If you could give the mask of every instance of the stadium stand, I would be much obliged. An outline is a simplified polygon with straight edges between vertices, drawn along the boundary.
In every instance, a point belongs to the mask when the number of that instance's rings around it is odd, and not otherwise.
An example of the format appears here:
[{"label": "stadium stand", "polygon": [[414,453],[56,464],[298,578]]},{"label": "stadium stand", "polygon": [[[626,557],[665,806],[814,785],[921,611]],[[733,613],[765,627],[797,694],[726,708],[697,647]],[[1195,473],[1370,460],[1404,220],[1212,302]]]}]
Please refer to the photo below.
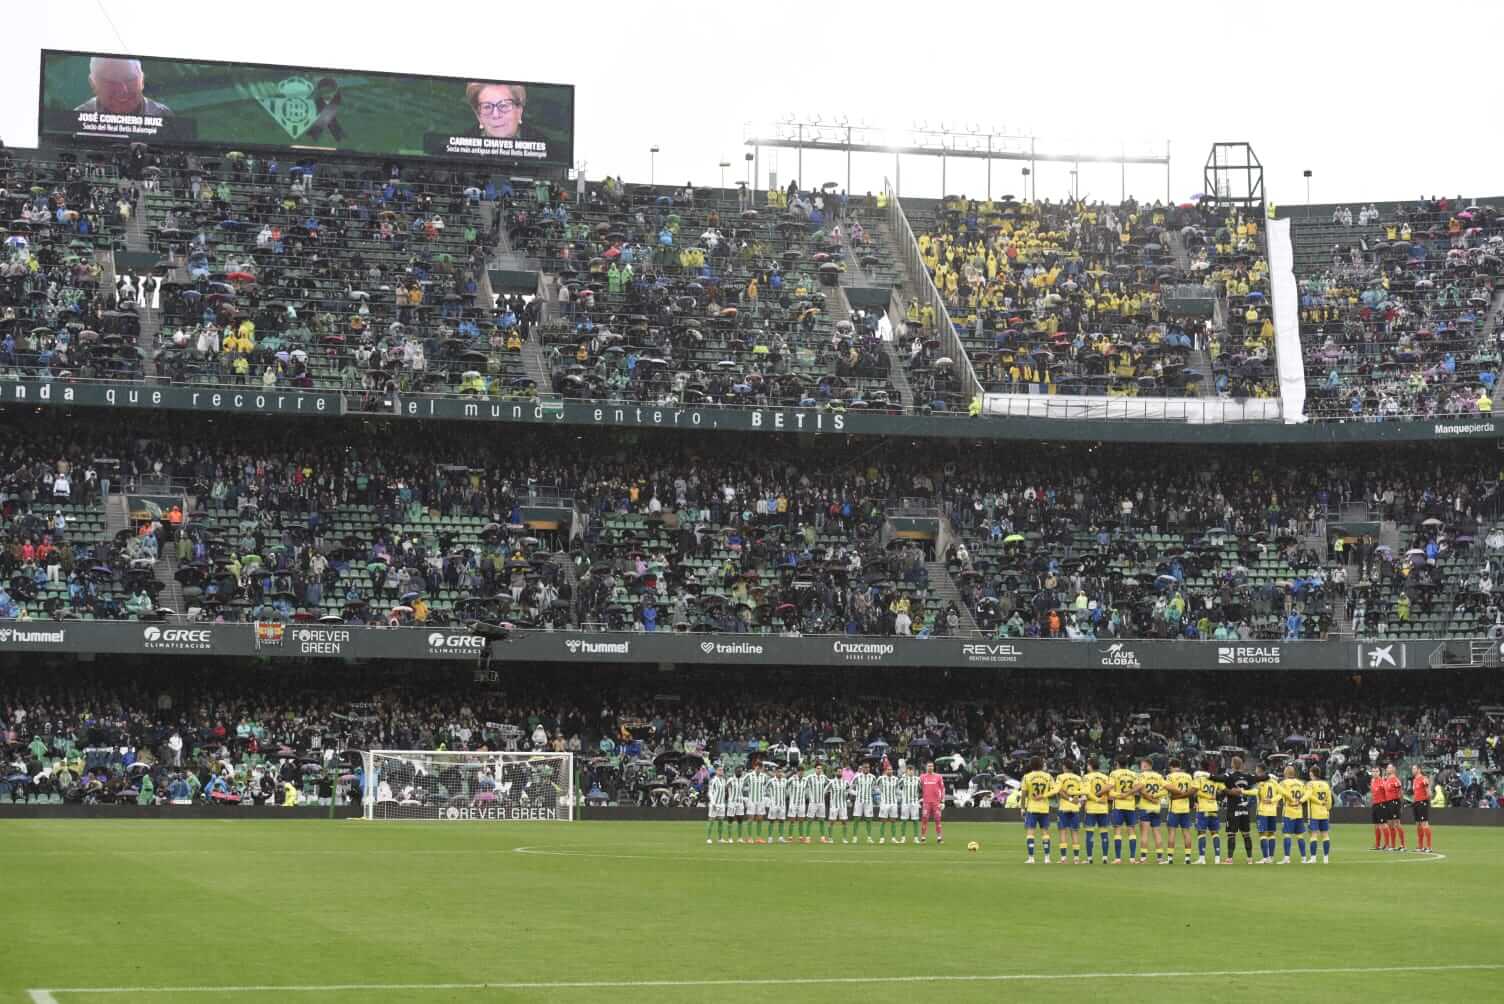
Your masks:
[{"label": "stadium stand", "polygon": [[[1318,453],[1120,449],[1111,466],[1092,448],[1045,447],[1001,470],[963,445],[935,445],[920,458],[889,445],[855,460],[835,443],[791,457],[782,441],[690,443],[670,433],[604,439],[585,452],[570,432],[541,431],[488,444],[434,441],[427,430],[400,425],[351,436],[348,430],[247,419],[217,430],[213,441],[184,440],[173,422],[141,423],[131,437],[79,419],[66,440],[35,417],[15,425],[36,432],[8,458],[4,484],[8,571],[29,617],[106,616],[404,624],[480,620],[587,629],[941,635],[977,632],[1007,637],[1285,639],[1341,636],[1479,638],[1504,622],[1495,594],[1504,539],[1497,484],[1480,473],[1469,449],[1391,448],[1336,458]],[[56,479],[77,480],[85,487],[68,491],[71,545],[102,549],[53,581],[36,550],[46,544]],[[48,602],[76,581],[147,598],[120,605]],[[114,510],[105,512],[91,456],[120,458]],[[169,497],[158,512],[127,521],[121,490]],[[927,517],[928,533],[899,534],[897,516]]]},{"label": "stadium stand", "polygon": [[1306,411],[1313,418],[1341,421],[1372,421],[1415,415],[1424,417],[1489,414],[1500,361],[1496,330],[1504,233],[1496,207],[1437,197],[1412,203],[1369,204],[1353,214],[1351,207],[1335,206],[1329,218],[1302,214],[1292,217],[1307,384],[1311,389]]},{"label": "stadium stand", "polygon": [[329,802],[337,788],[358,798],[361,766],[338,751],[373,746],[425,749],[556,749],[576,752],[591,802],[691,805],[704,793],[709,759],[727,768],[755,756],[784,761],[935,759],[951,781],[958,804],[1002,804],[1030,754],[1100,763],[1122,752],[1162,761],[1171,755],[1224,759],[1236,753],[1273,765],[1319,763],[1328,768],[1340,805],[1365,805],[1368,766],[1383,762],[1432,764],[1447,804],[1491,808],[1499,806],[1501,703],[1497,684],[1475,673],[1448,672],[1413,683],[1393,676],[1305,678],[1302,702],[1288,702],[1275,674],[1176,674],[1172,682],[1098,672],[1065,682],[1042,673],[1010,673],[1006,682],[974,674],[951,681],[942,696],[925,673],[899,671],[863,681],[857,696],[843,673],[773,671],[745,676],[723,670],[682,671],[667,679],[658,670],[564,667],[546,679],[517,676],[501,694],[462,675],[366,669],[245,676],[211,670],[140,666],[125,671],[81,669],[62,683],[39,671],[22,672],[0,696],[0,799],[7,803],[283,803],[290,784],[297,802]]},{"label": "stadium stand", "polygon": [[232,152],[217,158],[171,153],[156,155],[142,171],[155,182],[145,194],[146,240],[162,257],[162,333],[151,351],[158,379],[263,387],[335,388],[378,394],[445,391],[492,397],[532,397],[519,352],[536,317],[519,301],[494,301],[486,273],[492,190],[445,168],[400,166],[332,158],[305,158],[285,163]]},{"label": "stadium stand", "polygon": [[[547,298],[561,316],[543,329],[552,388],[567,397],[667,403],[789,404],[833,410],[904,408],[916,403],[896,369],[888,323],[863,311],[852,312],[842,287],[843,272],[860,269],[869,283],[895,274],[881,250],[871,215],[827,193],[772,192],[767,206],[756,208],[743,190],[734,204],[723,192],[697,196],[691,186],[675,190],[631,186],[609,179],[582,192],[544,183],[502,193],[511,247],[535,258],[549,275]],[[955,407],[955,388],[929,381],[920,388],[930,409]]]},{"label": "stadium stand", "polygon": [[[907,207],[925,261],[985,385],[999,391],[1114,396],[1193,396],[1267,397],[1273,394],[1273,328],[1267,303],[1267,268],[1259,223],[1237,213],[1221,216],[1209,205],[1164,206],[967,200],[964,196],[944,199],[932,211]],[[924,307],[911,300],[908,321],[924,321]]]}]

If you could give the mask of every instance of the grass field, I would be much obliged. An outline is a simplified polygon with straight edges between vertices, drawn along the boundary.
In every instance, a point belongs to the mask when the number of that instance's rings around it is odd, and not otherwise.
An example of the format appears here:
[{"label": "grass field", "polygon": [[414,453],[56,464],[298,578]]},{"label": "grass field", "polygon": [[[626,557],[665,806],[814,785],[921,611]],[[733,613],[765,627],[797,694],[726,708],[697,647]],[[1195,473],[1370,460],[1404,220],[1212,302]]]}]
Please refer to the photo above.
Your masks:
[{"label": "grass field", "polygon": [[705,845],[702,825],[633,823],[441,824],[300,821],[15,820],[0,822],[1,1001],[109,1004],[204,1001],[250,1004],[287,1000],[370,1002],[651,1000],[656,1001],[994,1001],[1006,997],[1079,1002],[1107,993],[1122,1001],[1169,994],[1192,1000],[1498,1000],[1504,969],[1497,918],[1504,830],[1437,826],[1437,858],[1370,852],[1371,829],[1345,826],[1335,834],[1333,864],[1325,866],[1024,866],[1021,827],[1011,824],[949,825],[945,846]]}]

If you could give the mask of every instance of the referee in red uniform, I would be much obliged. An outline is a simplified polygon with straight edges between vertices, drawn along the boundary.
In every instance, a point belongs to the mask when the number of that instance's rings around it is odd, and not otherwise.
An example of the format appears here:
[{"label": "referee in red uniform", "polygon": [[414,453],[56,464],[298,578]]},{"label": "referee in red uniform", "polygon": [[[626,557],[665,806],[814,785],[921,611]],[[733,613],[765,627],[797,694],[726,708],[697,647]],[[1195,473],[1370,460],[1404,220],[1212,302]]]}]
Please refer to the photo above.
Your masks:
[{"label": "referee in red uniform", "polygon": [[1386,800],[1386,814],[1391,831],[1392,845],[1397,842],[1399,851],[1404,852],[1407,848],[1401,817],[1402,795],[1402,783],[1399,777],[1395,765],[1391,763],[1386,767],[1384,779]]},{"label": "referee in red uniform", "polygon": [[1429,821],[1429,814],[1431,794],[1431,783],[1418,764],[1412,766],[1412,809],[1416,828],[1417,848],[1418,853],[1432,853],[1432,833]]}]

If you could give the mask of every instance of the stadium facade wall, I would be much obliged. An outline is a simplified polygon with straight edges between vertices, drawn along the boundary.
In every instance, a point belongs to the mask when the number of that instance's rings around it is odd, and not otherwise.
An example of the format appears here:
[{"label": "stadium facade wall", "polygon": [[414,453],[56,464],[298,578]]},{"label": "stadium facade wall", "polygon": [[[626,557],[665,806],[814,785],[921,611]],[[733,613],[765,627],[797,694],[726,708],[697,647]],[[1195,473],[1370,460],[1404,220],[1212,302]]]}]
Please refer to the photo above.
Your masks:
[{"label": "stadium facade wall", "polygon": [[397,395],[373,408],[358,396],[320,390],[263,392],[245,387],[128,383],[0,381],[0,406],[100,409],[110,411],[194,411],[220,414],[334,418],[347,414],[412,419],[590,427],[767,433],[795,433],[991,440],[1185,443],[1188,428],[1200,444],[1331,444],[1398,441],[1493,440],[1504,438],[1504,422],[1477,416],[1379,422],[1312,422],[1285,425],[1276,420],[1233,421],[1227,415],[1234,405],[1223,405],[1221,420],[1208,421],[1204,408],[1175,409],[1157,419],[1150,409],[1135,413],[1131,398],[1111,408],[1113,417],[1098,421],[1101,398],[1042,396],[1029,406],[1044,413],[972,419],[956,414],[890,413],[854,409],[842,412],[792,407],[657,406],[633,403],[493,400],[439,395]]}]

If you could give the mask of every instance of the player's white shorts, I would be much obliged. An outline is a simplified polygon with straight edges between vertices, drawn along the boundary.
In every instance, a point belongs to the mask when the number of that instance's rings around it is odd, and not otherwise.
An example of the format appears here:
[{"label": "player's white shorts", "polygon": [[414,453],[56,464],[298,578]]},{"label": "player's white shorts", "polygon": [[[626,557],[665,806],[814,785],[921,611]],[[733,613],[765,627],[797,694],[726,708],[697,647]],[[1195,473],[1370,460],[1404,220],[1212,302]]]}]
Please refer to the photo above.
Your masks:
[{"label": "player's white shorts", "polygon": [[898,803],[880,803],[878,813],[878,819],[898,819]]},{"label": "player's white shorts", "polygon": [[726,809],[726,815],[729,817],[739,817],[745,815],[744,810],[743,803],[739,802],[728,802]]},{"label": "player's white shorts", "polygon": [[709,807],[709,819],[724,819],[727,814],[727,808],[725,803],[716,804],[712,802]]},{"label": "player's white shorts", "polygon": [[791,804],[786,807],[785,819],[799,819],[803,818],[803,806],[800,804]]},{"label": "player's white shorts", "polygon": [[806,806],[806,810],[803,818],[818,820],[822,820],[826,818],[826,810],[824,804],[811,804]]},{"label": "player's white shorts", "polygon": [[906,802],[900,804],[900,819],[905,821],[910,820],[919,820],[920,816],[920,803],[916,802]]},{"label": "player's white shorts", "polygon": [[781,820],[785,818],[785,811],[782,801],[769,803],[765,806],[763,814],[767,819],[774,820]]},{"label": "player's white shorts", "polygon": [[830,807],[828,818],[831,821],[848,821],[848,809],[844,799]]},{"label": "player's white shorts", "polygon": [[872,817],[874,813],[874,806],[870,799],[857,799],[853,807],[853,817],[859,819]]}]

